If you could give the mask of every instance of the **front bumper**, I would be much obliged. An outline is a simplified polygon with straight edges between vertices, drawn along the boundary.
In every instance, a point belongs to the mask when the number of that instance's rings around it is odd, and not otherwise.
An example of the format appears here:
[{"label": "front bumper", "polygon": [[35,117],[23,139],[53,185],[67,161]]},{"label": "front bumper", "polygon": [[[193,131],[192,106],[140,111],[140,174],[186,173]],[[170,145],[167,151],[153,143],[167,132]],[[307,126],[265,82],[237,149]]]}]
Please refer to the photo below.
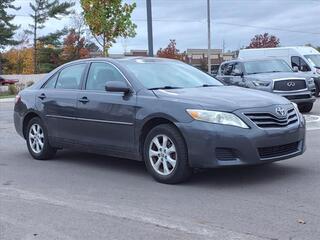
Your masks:
[{"label": "front bumper", "polygon": [[316,99],[314,96],[315,89],[312,91],[307,90],[309,91],[295,92],[272,92],[286,98],[292,102],[297,103],[295,104],[304,103],[312,103],[316,101]]},{"label": "front bumper", "polygon": [[[189,163],[191,167],[200,168],[211,168],[224,166],[245,165],[262,164],[268,162],[278,161],[301,155],[305,150],[305,125],[304,120],[294,125],[282,128],[277,128],[265,130],[256,126],[253,123],[249,123],[250,128],[246,129],[230,126],[208,123],[197,121],[193,121],[189,123],[178,123],[177,125],[184,137],[188,148]],[[295,148],[287,148],[291,144]],[[278,154],[272,154],[273,149]]]}]

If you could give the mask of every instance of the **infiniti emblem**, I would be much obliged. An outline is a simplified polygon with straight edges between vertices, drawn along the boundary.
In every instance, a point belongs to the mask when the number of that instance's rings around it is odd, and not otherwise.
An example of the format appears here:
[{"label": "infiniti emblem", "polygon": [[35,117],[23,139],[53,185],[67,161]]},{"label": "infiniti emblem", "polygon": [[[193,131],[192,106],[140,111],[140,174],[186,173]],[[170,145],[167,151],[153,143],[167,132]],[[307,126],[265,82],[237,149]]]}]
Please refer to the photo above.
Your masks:
[{"label": "infiniti emblem", "polygon": [[287,82],[287,86],[290,87],[294,87],[295,86],[295,82],[289,81],[291,82]]},{"label": "infiniti emblem", "polygon": [[285,116],[286,114],[286,112],[284,108],[279,106],[280,107],[276,107],[275,112],[280,116]]}]

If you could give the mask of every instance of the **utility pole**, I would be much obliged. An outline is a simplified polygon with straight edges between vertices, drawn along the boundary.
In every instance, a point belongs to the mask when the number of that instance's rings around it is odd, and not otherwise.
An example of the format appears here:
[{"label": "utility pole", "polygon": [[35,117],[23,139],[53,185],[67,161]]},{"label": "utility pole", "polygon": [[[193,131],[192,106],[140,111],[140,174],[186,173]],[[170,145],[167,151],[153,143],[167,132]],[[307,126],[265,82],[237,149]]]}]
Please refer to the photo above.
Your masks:
[{"label": "utility pole", "polygon": [[151,0],[146,0],[147,14],[147,19],[148,37],[148,55],[151,57],[153,57],[153,40],[152,23],[152,13]]},{"label": "utility pole", "polygon": [[208,64],[208,73],[211,74],[211,31],[210,27],[211,29],[210,22],[211,18],[210,17],[210,0],[207,0],[207,17],[208,33],[208,50],[207,54]]}]

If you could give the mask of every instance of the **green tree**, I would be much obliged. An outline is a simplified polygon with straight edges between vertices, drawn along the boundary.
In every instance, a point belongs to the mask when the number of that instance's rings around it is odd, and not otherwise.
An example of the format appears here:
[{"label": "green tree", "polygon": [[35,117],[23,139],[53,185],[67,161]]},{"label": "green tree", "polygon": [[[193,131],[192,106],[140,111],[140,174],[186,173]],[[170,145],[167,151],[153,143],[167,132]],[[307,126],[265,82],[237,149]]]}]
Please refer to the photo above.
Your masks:
[{"label": "green tree", "polygon": [[121,0],[81,0],[81,5],[84,11],[84,18],[97,42],[103,49],[103,53],[107,57],[109,48],[115,43],[117,38],[120,37],[126,38],[130,37],[134,37],[136,34],[135,30],[137,26],[131,20],[131,15],[136,6],[135,2],[132,4],[124,3],[123,5]]},{"label": "green tree", "polygon": [[13,39],[15,32],[19,27],[19,26],[13,24],[12,21],[15,17],[15,15],[10,14],[6,11],[9,9],[18,10],[20,9],[20,7],[16,7],[11,3],[15,1],[13,0],[0,0],[0,75],[2,72],[2,64],[3,62],[1,54],[1,50],[5,48],[5,46],[10,45],[15,45],[19,43]]},{"label": "green tree", "polygon": [[[38,58],[37,60],[38,54],[37,55],[38,48],[38,43],[39,39],[38,34],[39,29],[43,29],[47,21],[52,18],[59,19],[63,16],[66,16],[74,12],[70,9],[76,4],[73,2],[64,2],[66,1],[61,2],[58,0],[35,0],[34,3],[30,1],[30,8],[32,9],[32,13],[30,15],[34,23],[29,24],[30,29],[26,31],[28,34],[33,35],[33,44],[34,52],[33,56],[34,66],[34,73],[38,73]],[[62,36],[58,34],[59,35],[55,35],[56,39]],[[52,33],[51,36],[52,38]]]}]

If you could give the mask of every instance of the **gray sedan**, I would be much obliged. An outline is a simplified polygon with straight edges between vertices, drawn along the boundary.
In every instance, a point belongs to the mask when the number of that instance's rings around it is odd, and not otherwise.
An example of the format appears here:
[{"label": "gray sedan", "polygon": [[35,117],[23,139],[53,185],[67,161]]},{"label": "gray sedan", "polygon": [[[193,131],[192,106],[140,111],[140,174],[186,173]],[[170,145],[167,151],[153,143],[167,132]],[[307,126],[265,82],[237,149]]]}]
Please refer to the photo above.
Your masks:
[{"label": "gray sedan", "polygon": [[17,132],[25,139],[30,153],[35,159],[44,160],[52,158],[59,149],[67,148],[144,161],[150,174],[159,182],[168,183],[177,183],[188,179],[195,168],[208,168],[237,165],[261,164],[290,158],[302,154],[305,149],[305,122],[296,105],[282,97],[265,92],[231,86],[225,86],[217,80],[195,68],[181,62],[173,60],[152,58],[136,58],[115,60],[103,58],[76,61],[64,65],[49,73],[46,78],[21,92],[16,98],[14,113],[14,121]]}]

